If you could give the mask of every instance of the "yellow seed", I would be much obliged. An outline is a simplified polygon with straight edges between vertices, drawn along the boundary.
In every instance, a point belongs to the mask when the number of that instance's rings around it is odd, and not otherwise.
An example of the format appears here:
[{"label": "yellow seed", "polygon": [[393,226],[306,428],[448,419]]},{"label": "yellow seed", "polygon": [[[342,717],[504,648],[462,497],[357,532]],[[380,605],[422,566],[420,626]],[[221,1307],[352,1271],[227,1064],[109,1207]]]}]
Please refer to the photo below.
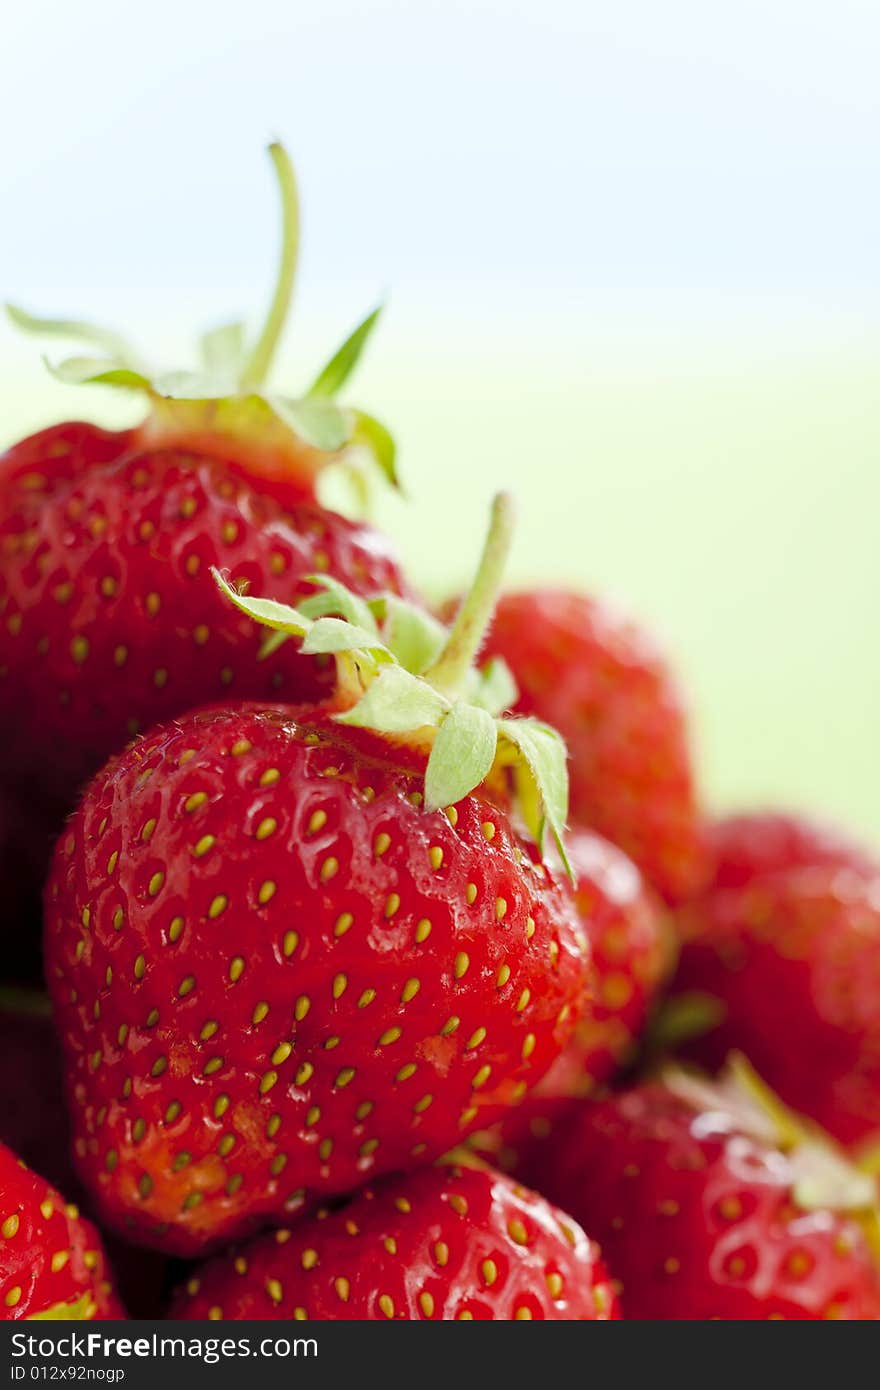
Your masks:
[{"label": "yellow seed", "polygon": [[229,972],[229,978],[233,983],[238,981],[242,974],[245,968],[245,962],[243,958],[239,956],[234,958],[230,963]]},{"label": "yellow seed", "polygon": [[334,1280],[335,1290],[341,1301],[347,1302],[350,1294],[350,1284],[348,1279],[344,1277],[339,1277]]},{"label": "yellow seed", "polygon": [[147,612],[150,616],[154,616],[159,612],[161,605],[160,596],[154,592],[150,592],[146,597],[145,604]]},{"label": "yellow seed", "polygon": [[496,825],[491,821],[488,820],[481,823],[481,829],[486,840],[490,842],[494,839],[496,832]]},{"label": "yellow seed", "polygon": [[363,1143],[359,1149],[360,1156],[367,1157],[371,1156],[379,1146],[379,1142],[378,1138],[371,1138]]},{"label": "yellow seed", "polygon": [[306,1127],[314,1127],[319,1121],[321,1114],[320,1108],[316,1106],[312,1106],[306,1113],[305,1122]]},{"label": "yellow seed", "polygon": [[459,817],[457,809],[453,804],[444,809],[450,823],[453,828],[457,826]]},{"label": "yellow seed", "polygon": [[562,1293],[564,1288],[564,1282],[562,1276],[557,1272],[552,1272],[547,1274],[546,1279],[547,1286],[552,1298],[558,1299]]},{"label": "yellow seed", "polygon": [[151,1076],[157,1077],[163,1074],[167,1068],[167,1057],[160,1055],[156,1059],[151,1068]]},{"label": "yellow seed", "polygon": [[268,880],[261,885],[258,894],[258,901],[260,905],[265,905],[271,900],[275,893],[277,886],[275,882]]},{"label": "yellow seed", "polygon": [[414,1104],[413,1109],[415,1113],[420,1114],[429,1108],[433,1101],[433,1097],[430,1093],[426,1093]]},{"label": "yellow seed", "polygon": [[328,856],[322,863],[320,871],[320,877],[322,882],[326,882],[335,877],[339,869],[339,862],[337,858],[333,856]]},{"label": "yellow seed", "polygon": [[[269,1138],[274,1138],[281,1126],[281,1116],[275,1112],[270,1118],[266,1126],[266,1133]],[[277,1237],[284,1233],[277,1233]]]},{"label": "yellow seed", "polygon": [[374,1108],[372,1101],[363,1101],[357,1108],[355,1114],[358,1122],[362,1122],[367,1118]]},{"label": "yellow seed", "polygon": [[227,1111],[230,1104],[230,1100],[229,1096],[225,1094],[221,1094],[214,1102],[213,1111],[214,1117],[220,1119]]},{"label": "yellow seed", "polygon": [[527,919],[526,930],[526,937],[530,940],[534,934],[535,930],[535,923],[533,918],[530,915]]},{"label": "yellow seed", "polygon": [[454,974],[456,979],[461,979],[466,973],[470,964],[470,958],[466,952],[460,952],[455,956],[454,967]]},{"label": "yellow seed", "polygon": [[53,1214],[55,1208],[53,1204],[50,1200],[46,1199],[40,1203],[40,1210],[41,1214],[45,1220],[49,1220]]},{"label": "yellow seed", "polygon": [[389,1045],[397,1041],[401,1036],[402,1031],[400,1027],[396,1026],[392,1026],[380,1035],[378,1042],[379,1047]]},{"label": "yellow seed", "polygon": [[149,896],[154,897],[160,892],[165,880],[164,872],[158,871],[150,879],[148,887]]},{"label": "yellow seed", "polygon": [[433,870],[438,871],[441,867],[443,863],[444,853],[442,847],[438,846],[432,846],[429,850],[429,861]]},{"label": "yellow seed", "polygon": [[114,650],[113,658],[114,664],[118,667],[124,666],[128,658],[128,650],[126,646],[122,645],[117,645]]},{"label": "yellow seed", "polygon": [[517,1218],[513,1218],[508,1224],[508,1232],[511,1238],[516,1244],[525,1245],[528,1243],[528,1233],[522,1221]]},{"label": "yellow seed", "polygon": [[415,939],[418,944],[422,944],[429,937],[432,927],[431,922],[427,919],[421,919],[417,925],[414,932]]},{"label": "yellow seed", "polygon": [[436,1263],[441,1267],[445,1267],[448,1261],[449,1255],[449,1247],[445,1242],[439,1241],[434,1244],[434,1255]]},{"label": "yellow seed", "polygon": [[460,1020],[458,1016],[452,1015],[443,1026],[440,1031],[440,1036],[446,1037],[454,1033],[460,1025]]},{"label": "yellow seed", "polygon": [[375,836],[373,848],[375,856],[380,857],[385,854],[391,843],[391,836],[385,832],[381,832]]},{"label": "yellow seed", "polygon": [[531,1311],[528,1307],[521,1305],[515,1310],[515,1320],[533,1320],[533,1316]]},{"label": "yellow seed", "polygon": [[208,1020],[203,1026],[200,1032],[200,1040],[207,1041],[217,1033],[219,1029],[219,1023],[215,1020]]},{"label": "yellow seed", "polygon": [[417,1064],[410,1062],[403,1065],[398,1071],[395,1078],[399,1083],[409,1079],[417,1071]]},{"label": "yellow seed", "polygon": [[378,1305],[384,1316],[388,1319],[393,1319],[395,1312],[395,1306],[391,1297],[386,1294],[381,1294],[378,1300]]},{"label": "yellow seed", "polygon": [[106,870],[108,875],[113,874],[118,862],[118,851],[114,851],[109,857]]},{"label": "yellow seed", "polygon": [[497,988],[503,988],[509,980],[511,972],[509,965],[505,963],[499,967],[496,978]]},{"label": "yellow seed", "polygon": [[507,901],[502,897],[497,897],[495,905],[495,912],[496,918],[499,922],[503,920],[507,913],[508,907]]},{"label": "yellow seed", "polygon": [[338,938],[344,935],[350,928],[354,920],[352,914],[348,912],[344,912],[338,917],[334,926],[334,936]]},{"label": "yellow seed", "polygon": [[82,665],[87,659],[89,652],[89,642],[84,636],[76,636],[71,640],[70,647],[70,653],[74,661],[78,665]]},{"label": "yellow seed", "polygon": [[259,782],[259,786],[266,786],[276,784],[280,779],[280,773],[279,769],[273,767],[265,770],[261,775]]},{"label": "yellow seed", "polygon": [[0,1233],[4,1238],[9,1239],[13,1238],[19,1229],[20,1219],[17,1214],[13,1214],[5,1219],[0,1228]]},{"label": "yellow seed", "polygon": [[411,1214],[412,1208],[410,1201],[404,1197],[399,1197],[395,1199],[395,1206],[402,1214]]},{"label": "yellow seed", "polygon": [[198,624],[193,631],[193,638],[196,644],[201,646],[206,644],[209,639],[210,633],[210,629],[204,624]]},{"label": "yellow seed", "polygon": [[124,913],[121,908],[117,908],[114,913],[113,922],[113,926],[116,931],[120,930],[124,924]]},{"label": "yellow seed", "polygon": [[356,1073],[354,1068],[350,1067],[346,1067],[341,1070],[336,1077],[334,1085],[339,1088],[347,1086],[354,1077]]},{"label": "yellow seed", "polygon": [[472,1085],[473,1089],[479,1089],[485,1084],[491,1074],[491,1067],[487,1064],[480,1068],[473,1078]]},{"label": "yellow seed", "polygon": [[277,829],[277,820],[272,817],[266,817],[261,821],[256,830],[255,834],[257,841],[262,841],[274,834]]},{"label": "yellow seed", "polygon": [[191,813],[207,802],[209,796],[204,792],[197,792],[190,795],[184,803],[184,809],[186,813]]},{"label": "yellow seed", "polygon": [[487,1029],[481,1026],[475,1030],[466,1044],[466,1050],[474,1050],[484,1041],[487,1035]]},{"label": "yellow seed", "polygon": [[474,1320],[473,1313],[466,1309],[460,1312],[457,1316],[457,1320]]},{"label": "yellow seed", "polygon": [[289,957],[295,951],[299,941],[299,937],[296,931],[290,930],[285,933],[282,942],[282,952],[285,957]]},{"label": "yellow seed", "polygon": [[274,1087],[278,1080],[278,1076],[277,1072],[270,1070],[262,1075],[259,1085],[259,1091],[261,1095],[264,1095]]},{"label": "yellow seed", "polygon": [[295,1075],[295,1083],[300,1086],[305,1085],[311,1078],[314,1073],[314,1066],[309,1062],[303,1062],[299,1067]]},{"label": "yellow seed", "polygon": [[384,1238],[383,1245],[386,1252],[392,1255],[396,1255],[398,1251],[397,1241],[394,1237],[389,1236]]},{"label": "yellow seed", "polygon": [[333,1141],[329,1138],[325,1138],[320,1143],[318,1147],[318,1154],[323,1163],[329,1159],[333,1149]]},{"label": "yellow seed", "polygon": [[184,919],[179,916],[173,919],[169,927],[169,940],[173,943],[177,941],[182,933],[184,925]]},{"label": "yellow seed", "polygon": [[9,1307],[15,1307],[21,1299],[22,1294],[22,1290],[21,1286],[16,1285],[7,1292],[5,1296],[5,1304]]},{"label": "yellow seed", "polygon": [[273,1302],[277,1303],[281,1303],[283,1296],[283,1288],[281,1284],[277,1279],[269,1278],[266,1282],[266,1290]]},{"label": "yellow seed", "polygon": [[384,911],[385,920],[392,918],[397,912],[400,906],[400,896],[396,893],[391,893],[386,900]]},{"label": "yellow seed", "polygon": [[516,1010],[520,1012],[524,1011],[530,1000],[531,996],[529,988],[525,988],[522,992],[516,1004]]},{"label": "yellow seed", "polygon": [[420,981],[416,978],[410,978],[405,984],[401,992],[401,1002],[406,1003],[410,1002],[420,990]]},{"label": "yellow seed", "polygon": [[178,995],[183,998],[192,991],[195,986],[196,981],[194,976],[191,975],[184,978],[181,982],[178,988]]},{"label": "yellow seed", "polygon": [[265,1019],[269,1011],[269,1007],[268,1003],[260,1000],[254,1008],[252,1015],[252,1024],[257,1025]]},{"label": "yellow seed", "polygon": [[340,973],[335,976],[332,986],[332,994],[334,999],[338,1000],[346,990],[348,982],[346,974]]},{"label": "yellow seed", "polygon": [[182,1104],[178,1101],[172,1101],[166,1109],[164,1119],[166,1123],[173,1123],[178,1117],[182,1110]]},{"label": "yellow seed", "polygon": [[536,1044],[536,1038],[534,1033],[528,1033],[523,1043],[522,1050],[522,1056],[524,1060],[531,1056]]},{"label": "yellow seed", "polygon": [[214,897],[208,909],[208,915],[209,919],[214,920],[221,915],[226,909],[228,905],[228,898],[222,894]]},{"label": "yellow seed", "polygon": [[476,884],[469,882],[466,887],[466,900],[468,905],[473,905],[474,901],[476,900],[478,891]]},{"label": "yellow seed", "polygon": [[143,979],[146,968],[146,963],[144,955],[140,954],[136,959],[134,965],[134,974],[136,979],[139,980]]},{"label": "yellow seed", "polygon": [[308,996],[303,995],[297,999],[294,1010],[294,1014],[296,1021],[300,1022],[304,1020],[309,1011],[311,1002]]},{"label": "yellow seed", "polygon": [[491,1259],[485,1259],[481,1265],[481,1271],[482,1277],[487,1287],[491,1287],[496,1282],[498,1275],[498,1271],[496,1263]]},{"label": "yellow seed", "polygon": [[420,1307],[425,1316],[429,1318],[433,1316],[435,1306],[433,1296],[427,1291],[422,1291],[419,1296],[419,1301]]},{"label": "yellow seed", "polygon": [[168,672],[166,668],[157,668],[154,673],[153,677],[154,685],[161,690],[167,684]]},{"label": "yellow seed", "polygon": [[326,812],[321,809],[312,813],[307,825],[307,835],[316,834],[326,825],[328,817]]},{"label": "yellow seed", "polygon": [[200,838],[193,849],[194,856],[198,858],[202,857],[209,852],[215,843],[215,836],[207,834]]},{"label": "yellow seed", "polygon": [[281,1043],[276,1047],[271,1056],[272,1063],[276,1066],[280,1065],[289,1058],[292,1050],[292,1045],[286,1041]]},{"label": "yellow seed", "polygon": [[376,993],[375,989],[367,988],[363,992],[358,1001],[358,1007],[361,1008],[368,1006],[376,997]]}]

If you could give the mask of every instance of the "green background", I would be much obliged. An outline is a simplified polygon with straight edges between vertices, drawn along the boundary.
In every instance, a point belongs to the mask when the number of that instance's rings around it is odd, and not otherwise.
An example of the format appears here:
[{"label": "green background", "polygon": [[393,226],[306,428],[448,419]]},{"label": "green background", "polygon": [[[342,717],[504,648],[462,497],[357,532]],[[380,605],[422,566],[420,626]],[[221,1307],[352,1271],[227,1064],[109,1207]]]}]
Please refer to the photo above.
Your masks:
[{"label": "green background", "polygon": [[[681,337],[608,331],[588,335],[571,322],[533,320],[478,324],[458,336],[454,324],[421,326],[392,313],[356,383],[355,398],[381,413],[395,429],[409,501],[379,498],[375,518],[394,533],[416,579],[433,595],[453,591],[465,578],[479,545],[490,495],[501,485],[513,490],[519,500],[519,527],[510,580],[572,584],[608,594],[651,626],[668,648],[692,704],[701,784],[712,807],[782,804],[840,820],[878,844],[880,666],[877,619],[880,498],[880,345],[853,332],[788,336],[783,343],[710,324]],[[14,348],[6,338],[1,443],[57,418],[85,412],[108,421],[131,417],[132,408],[101,391],[72,391],[45,378],[32,345]],[[320,323],[311,341],[332,343],[334,330]]]}]

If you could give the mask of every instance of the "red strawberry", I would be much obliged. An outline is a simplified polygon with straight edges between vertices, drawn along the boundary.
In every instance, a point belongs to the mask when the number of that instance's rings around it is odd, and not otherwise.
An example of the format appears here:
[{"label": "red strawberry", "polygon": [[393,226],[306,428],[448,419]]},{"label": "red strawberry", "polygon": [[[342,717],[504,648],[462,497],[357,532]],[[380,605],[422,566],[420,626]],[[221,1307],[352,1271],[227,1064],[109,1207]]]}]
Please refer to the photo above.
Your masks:
[{"label": "red strawberry", "polygon": [[591,832],[576,831],[567,838],[567,855],[575,875],[575,902],[592,950],[594,982],[592,998],[564,1052],[528,1099],[509,1113],[488,1133],[474,1136],[473,1145],[480,1153],[491,1154],[506,1171],[516,1171],[524,1150],[548,1138],[560,1114],[566,1114],[573,1099],[593,1094],[633,1057],[670,960],[666,920],[635,866],[621,851]]},{"label": "red strawberry", "polygon": [[594,829],[618,845],[636,862],[652,885],[671,902],[691,895],[700,888],[708,872],[706,848],[695,798],[690,755],[680,695],[665,662],[644,633],[604,605],[585,596],[561,591],[536,591],[502,596],[486,650],[508,662],[520,692],[517,711],[538,716],[560,730],[567,743],[571,759],[571,810],[574,821]]},{"label": "red strawberry", "polygon": [[452,1167],[431,1169],[360,1191],[345,1207],[263,1237],[202,1267],[190,1280],[170,1313],[178,1319],[275,1320],[608,1320],[620,1317],[615,1297],[597,1251],[578,1226],[538,1196],[489,1170]]},{"label": "red strawberry", "polygon": [[0,461],[0,712],[17,737],[5,740],[0,775],[7,786],[19,784],[68,810],[79,785],[138,730],[199,704],[224,697],[311,699],[320,685],[320,671],[291,648],[262,664],[255,660],[259,641],[252,625],[222,602],[209,579],[214,564],[266,594],[290,600],[313,590],[308,577],[327,572],[358,593],[402,592],[403,578],[386,541],[373,530],[319,508],[314,496],[315,471],[350,448],[376,441],[390,470],[390,442],[375,421],[337,406],[331,398],[353,368],[376,314],[361,325],[299,402],[260,393],[289,300],[296,236],[296,200],[286,156],[272,147],[285,195],[287,246],[272,311],[263,334],[248,357],[235,326],[209,336],[204,348],[209,375],[150,378],[128,358],[130,351],[106,335],[67,324],[42,324],[16,312],[25,326],[69,335],[79,331],[112,353],[106,360],[74,358],[62,374],[145,391],[152,413],[140,428],[115,434],[77,423],[54,427],[14,447]]},{"label": "red strawberry", "polygon": [[0,1314],[4,1319],[63,1318],[67,1319],[122,1318],[126,1316],[111,1286],[107,1264],[98,1232],[43,1179],[26,1167],[5,1144],[0,1144]]},{"label": "red strawberry", "polygon": [[[348,1191],[370,1176],[429,1160],[498,1115],[548,1068],[570,1035],[584,998],[589,959],[569,894],[523,849],[506,813],[475,788],[486,775],[497,786],[512,764],[535,830],[546,817],[557,832],[564,817],[564,750],[542,725],[492,718],[486,707],[496,672],[476,687],[465,671],[483,624],[473,622],[497,559],[496,534],[460,620],[424,680],[407,673],[368,625],[371,612],[348,595],[362,621],[357,627],[329,617],[312,623],[278,604],[233,597],[241,608],[305,636],[308,649],[338,652],[341,706],[351,680],[360,703],[342,713],[245,706],[199,712],[157,729],[122,754],[94,781],[59,844],[47,898],[47,970],[67,1059],[80,1170],[111,1222],[181,1253],[283,1218],[314,1197]],[[479,703],[454,697],[462,679]]]},{"label": "red strawberry", "polygon": [[851,869],[821,866],[759,876],[743,887],[720,890],[682,909],[677,917],[683,943],[675,985],[677,994],[704,995],[721,1002],[723,1017],[717,1026],[689,1044],[689,1054],[710,1066],[718,1065],[731,1047],[743,1050],[787,1104],[813,1118],[841,1142],[854,1145],[880,1135],[880,1016],[877,1005],[880,982],[880,873],[872,878]]},{"label": "red strawberry", "polygon": [[832,826],[817,821],[783,813],[766,812],[733,815],[716,821],[710,828],[714,875],[708,891],[742,887],[762,875],[798,868],[823,865],[831,867],[848,868],[871,874],[880,872],[880,862],[867,849]]},{"label": "red strawberry", "polygon": [[620,1284],[624,1316],[635,1319],[750,1320],[771,1318],[877,1320],[880,1316],[880,1279],[859,1225],[832,1204],[859,1206],[873,1197],[873,1183],[846,1171],[840,1159],[812,1144],[784,1153],[775,1140],[772,1116],[727,1090],[677,1077],[671,1084],[649,1083],[595,1105],[578,1107],[542,1155],[541,1177],[548,1197],[569,1209],[596,1236]]}]

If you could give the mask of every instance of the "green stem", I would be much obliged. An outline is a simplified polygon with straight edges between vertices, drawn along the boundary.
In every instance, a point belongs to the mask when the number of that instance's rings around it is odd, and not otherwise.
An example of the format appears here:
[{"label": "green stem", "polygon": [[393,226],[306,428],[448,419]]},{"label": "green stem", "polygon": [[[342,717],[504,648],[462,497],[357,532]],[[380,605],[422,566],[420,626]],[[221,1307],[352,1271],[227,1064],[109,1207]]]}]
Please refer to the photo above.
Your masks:
[{"label": "green stem", "polygon": [[268,149],[278,179],[282,209],[282,253],[274,293],[262,332],[245,366],[241,380],[242,387],[259,387],[266,379],[276,352],[287,318],[292,298],[298,258],[300,234],[299,201],[295,173],[289,156],[281,143],[275,142]]},{"label": "green stem", "polygon": [[453,698],[458,693],[478,654],[493,614],[512,540],[515,516],[513,500],[509,493],[501,492],[493,499],[489,531],[474,580],[462,603],[444,648],[436,662],[425,674],[425,679],[441,693]]}]

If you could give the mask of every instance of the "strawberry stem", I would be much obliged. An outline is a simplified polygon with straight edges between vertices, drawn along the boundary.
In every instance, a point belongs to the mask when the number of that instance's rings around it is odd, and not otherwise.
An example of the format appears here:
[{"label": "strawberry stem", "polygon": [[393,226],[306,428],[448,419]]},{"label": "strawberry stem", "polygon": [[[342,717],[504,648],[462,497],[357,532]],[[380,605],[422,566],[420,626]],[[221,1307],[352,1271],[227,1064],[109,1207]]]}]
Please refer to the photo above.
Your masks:
[{"label": "strawberry stem", "polygon": [[278,180],[282,210],[282,252],[276,284],[263,330],[243,370],[241,381],[242,387],[258,387],[265,381],[275,355],[289,311],[293,293],[298,258],[300,234],[299,199],[294,169],[287,151],[279,142],[273,142],[268,150]]},{"label": "strawberry stem", "polygon": [[439,692],[449,697],[457,695],[477,657],[493,614],[512,541],[515,518],[515,511],[512,495],[502,491],[493,498],[490,525],[477,571],[469,591],[464,597],[446,643],[438,659],[425,674],[425,679]]}]

